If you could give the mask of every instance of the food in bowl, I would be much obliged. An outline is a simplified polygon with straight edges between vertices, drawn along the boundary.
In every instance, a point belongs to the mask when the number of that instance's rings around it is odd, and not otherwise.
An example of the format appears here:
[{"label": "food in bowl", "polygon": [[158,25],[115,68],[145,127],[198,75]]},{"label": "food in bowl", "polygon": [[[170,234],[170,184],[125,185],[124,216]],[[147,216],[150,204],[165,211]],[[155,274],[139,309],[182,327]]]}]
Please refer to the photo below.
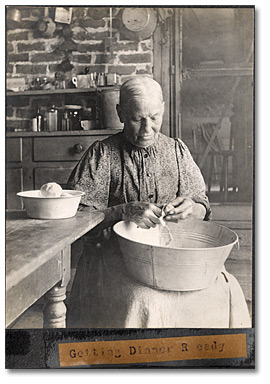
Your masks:
[{"label": "food in bowl", "polygon": [[40,187],[40,192],[42,197],[60,197],[62,193],[62,187],[58,184],[54,182],[48,182],[50,183],[43,184],[41,188]]},{"label": "food in bowl", "polygon": [[127,271],[132,278],[147,286],[162,290],[181,291],[191,291],[204,289],[210,286],[220,273],[233,247],[238,241],[238,237],[236,233],[228,228],[215,223],[194,219],[181,220],[177,223],[168,222],[167,224],[172,235],[172,239],[168,244],[163,237],[167,235],[162,225],[157,225],[155,228],[147,229],[138,228],[135,223],[122,221],[115,224],[113,228],[116,235]]},{"label": "food in bowl", "polygon": [[82,196],[84,195],[84,192],[79,191],[75,190],[63,190],[60,196],[56,197],[46,197],[42,196],[40,190],[31,190],[17,193],[22,199],[25,207],[27,216],[31,218],[42,219],[62,219],[69,218],[75,216]]}]

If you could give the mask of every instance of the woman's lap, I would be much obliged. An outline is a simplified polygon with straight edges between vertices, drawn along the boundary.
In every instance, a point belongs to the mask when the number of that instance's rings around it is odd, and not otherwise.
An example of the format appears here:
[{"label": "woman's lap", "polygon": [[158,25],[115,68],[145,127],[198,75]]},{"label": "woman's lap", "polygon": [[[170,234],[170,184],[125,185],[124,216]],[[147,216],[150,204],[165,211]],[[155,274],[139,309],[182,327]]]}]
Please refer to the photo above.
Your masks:
[{"label": "woman's lap", "polygon": [[157,290],[143,285],[134,281],[128,277],[116,240],[113,238],[105,240],[101,244],[85,247],[83,255],[78,265],[70,299],[69,298],[67,323],[68,327],[85,328],[211,328],[249,327],[249,317],[241,288],[234,277],[223,270],[209,288],[200,291],[184,292],[177,292]]}]

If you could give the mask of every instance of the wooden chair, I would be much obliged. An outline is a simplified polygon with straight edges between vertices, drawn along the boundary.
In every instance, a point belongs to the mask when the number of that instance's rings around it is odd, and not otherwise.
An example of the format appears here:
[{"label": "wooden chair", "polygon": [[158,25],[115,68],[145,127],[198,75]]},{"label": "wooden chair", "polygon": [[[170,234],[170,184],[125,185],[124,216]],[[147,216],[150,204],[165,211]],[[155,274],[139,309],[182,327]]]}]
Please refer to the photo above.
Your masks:
[{"label": "wooden chair", "polygon": [[[229,173],[229,158],[233,159],[234,154],[233,147],[233,137],[230,131],[229,145],[229,149],[224,149],[223,143],[220,139],[218,133],[215,138],[215,139],[211,145],[211,148],[208,155],[210,159],[210,163],[209,167],[207,184],[208,186],[208,194],[210,194],[213,180],[213,176],[218,174],[218,161],[221,160],[221,168],[219,184],[220,192],[224,193],[224,201],[226,202],[228,198],[228,191],[229,185],[228,181]],[[213,132],[217,124],[211,123],[204,123],[196,125],[192,130],[193,146],[195,154],[195,158],[198,160],[199,156],[203,154],[209,142]],[[232,182],[234,190],[237,189]]]}]

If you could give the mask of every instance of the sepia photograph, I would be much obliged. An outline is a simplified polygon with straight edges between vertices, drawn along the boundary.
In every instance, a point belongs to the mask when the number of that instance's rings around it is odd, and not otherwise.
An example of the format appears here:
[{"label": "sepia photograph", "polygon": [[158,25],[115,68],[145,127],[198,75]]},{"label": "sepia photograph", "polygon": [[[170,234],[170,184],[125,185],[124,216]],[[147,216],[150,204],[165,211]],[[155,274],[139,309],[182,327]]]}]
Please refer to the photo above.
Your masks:
[{"label": "sepia photograph", "polygon": [[254,89],[255,43],[255,6],[113,6],[7,5],[5,9],[5,92],[6,122],[5,234],[6,244],[5,267],[6,368],[88,368],[159,367],[254,368],[255,330],[255,249],[254,232],[255,210],[255,97]]}]

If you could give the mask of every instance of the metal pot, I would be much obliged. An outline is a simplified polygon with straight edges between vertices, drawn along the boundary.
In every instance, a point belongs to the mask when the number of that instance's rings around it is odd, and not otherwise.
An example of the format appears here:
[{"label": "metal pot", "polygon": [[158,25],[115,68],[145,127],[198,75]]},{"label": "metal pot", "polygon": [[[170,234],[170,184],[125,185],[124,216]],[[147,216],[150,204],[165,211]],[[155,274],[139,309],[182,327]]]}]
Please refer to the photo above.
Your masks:
[{"label": "metal pot", "polygon": [[15,8],[9,8],[7,12],[7,23],[8,27],[14,28],[18,26],[21,21],[21,17],[22,18],[20,10],[19,10]]},{"label": "metal pot", "polygon": [[121,17],[122,25],[121,32],[127,39],[143,40],[150,37],[155,30],[157,25],[157,16],[155,11],[151,8],[125,8],[122,12]]}]

